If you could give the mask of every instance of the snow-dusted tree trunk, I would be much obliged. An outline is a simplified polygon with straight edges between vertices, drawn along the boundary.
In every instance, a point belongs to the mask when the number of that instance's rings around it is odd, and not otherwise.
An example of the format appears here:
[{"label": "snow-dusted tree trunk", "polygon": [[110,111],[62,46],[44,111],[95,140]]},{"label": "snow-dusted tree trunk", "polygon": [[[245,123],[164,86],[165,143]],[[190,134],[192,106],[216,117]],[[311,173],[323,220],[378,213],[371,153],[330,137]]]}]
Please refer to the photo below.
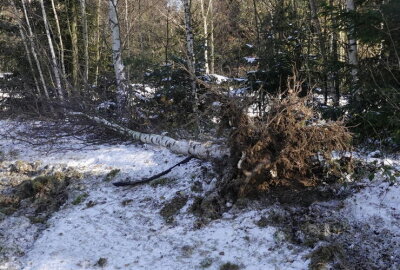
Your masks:
[{"label": "snow-dusted tree trunk", "polygon": [[88,39],[88,27],[87,23],[86,6],[86,0],[80,0],[81,17],[82,31],[83,36],[84,56],[84,81],[85,85],[87,85],[89,77],[89,52],[88,46],[89,48]]},{"label": "snow-dusted tree trunk", "polygon": [[121,116],[125,108],[127,97],[127,90],[125,68],[122,59],[122,49],[120,35],[120,29],[118,17],[117,6],[117,0],[109,0],[109,22],[111,30],[112,42],[112,48],[113,62],[115,74],[117,85],[117,105],[120,116]]},{"label": "snow-dusted tree trunk", "polygon": [[[351,67],[351,73],[353,88],[355,88],[358,82],[358,66],[357,45],[357,41],[355,35],[355,29],[354,24],[351,20],[348,31],[348,63]],[[354,0],[346,0],[346,8],[347,12],[355,12],[356,10]]]},{"label": "snow-dusted tree trunk", "polygon": [[42,12],[43,20],[45,27],[46,34],[48,41],[50,53],[51,54],[52,68],[56,83],[57,93],[58,91],[59,98],[62,102],[64,99],[64,95],[61,83],[61,80],[59,71],[59,67],[57,59],[55,52],[51,35],[48,22],[44,4],[44,0],[40,0],[40,3]]},{"label": "snow-dusted tree trunk", "polygon": [[34,37],[32,29],[28,15],[26,6],[25,1],[26,0],[21,0],[24,15],[27,28],[28,32],[28,39],[30,44],[30,48],[37,68],[42,85],[43,89],[43,92],[48,101],[49,100],[50,100],[49,94],[48,92],[46,83],[40,62],[36,51],[36,47],[34,41]]},{"label": "snow-dusted tree trunk", "polygon": [[150,134],[134,131],[119,125],[111,122],[103,118],[92,116],[79,112],[71,112],[70,115],[73,116],[79,116],[84,117],[96,123],[116,132],[129,137],[134,140],[137,140],[145,143],[164,147],[177,154],[188,155],[193,156],[197,158],[206,160],[221,159],[229,156],[229,152],[227,148],[220,145],[217,145],[210,142],[202,143],[193,141],[183,140],[176,140],[170,137],[154,134]]}]

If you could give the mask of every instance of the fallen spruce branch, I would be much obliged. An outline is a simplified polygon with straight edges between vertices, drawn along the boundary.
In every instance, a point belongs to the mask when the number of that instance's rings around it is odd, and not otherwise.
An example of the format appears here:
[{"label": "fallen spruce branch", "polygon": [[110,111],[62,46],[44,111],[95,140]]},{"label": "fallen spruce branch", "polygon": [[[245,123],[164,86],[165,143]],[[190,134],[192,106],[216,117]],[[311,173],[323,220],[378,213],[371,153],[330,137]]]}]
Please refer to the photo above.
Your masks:
[{"label": "fallen spruce branch", "polygon": [[93,116],[80,112],[70,112],[69,116],[78,116],[86,118],[97,124],[101,125],[106,128],[125,136],[132,138],[130,139],[141,141],[141,142],[164,147],[175,153],[194,157],[199,159],[208,160],[222,159],[223,158],[229,156],[229,152],[228,148],[209,142],[204,143],[185,140],[176,140],[170,137],[154,134],[141,133],[127,128],[99,117]]},{"label": "fallen spruce branch", "polygon": [[129,186],[135,186],[147,183],[159,178],[167,174],[173,170],[174,168],[184,164],[188,162],[195,157],[191,156],[189,156],[180,162],[166,170],[149,178],[145,178],[139,181],[124,181],[113,183],[113,185],[118,187]]}]

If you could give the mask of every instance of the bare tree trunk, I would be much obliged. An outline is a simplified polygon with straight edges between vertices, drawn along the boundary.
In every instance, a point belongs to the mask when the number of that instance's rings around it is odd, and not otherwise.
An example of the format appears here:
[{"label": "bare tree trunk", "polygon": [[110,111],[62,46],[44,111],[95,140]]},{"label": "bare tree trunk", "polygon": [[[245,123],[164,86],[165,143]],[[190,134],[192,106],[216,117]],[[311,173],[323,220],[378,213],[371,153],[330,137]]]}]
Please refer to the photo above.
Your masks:
[{"label": "bare tree trunk", "polygon": [[[351,67],[352,87],[352,91],[354,95],[355,93],[358,82],[358,71],[359,73],[358,66],[357,45],[357,41],[355,35],[355,29],[354,24],[352,21],[349,26],[348,33],[348,63]],[[356,10],[354,0],[346,0],[346,8],[347,12],[355,12]]]},{"label": "bare tree trunk", "polygon": [[117,85],[117,105],[120,118],[125,110],[127,98],[127,90],[125,68],[122,59],[122,51],[120,35],[120,29],[118,17],[117,6],[117,0],[109,0],[109,22],[112,34],[112,48],[113,62],[116,79]]},{"label": "bare tree trunk", "polygon": [[[335,106],[339,106],[340,98],[340,83],[338,71],[338,64],[339,60],[338,51],[338,45],[339,35],[337,27],[337,24],[334,16],[332,11],[331,13],[331,20],[333,24],[332,36],[331,45],[331,52],[332,58],[334,65],[332,69],[331,76],[332,76],[331,81],[332,88],[334,93],[335,93],[334,104]],[[332,8],[334,4],[334,0],[330,0],[330,5]]]},{"label": "bare tree trunk", "polygon": [[192,21],[191,10],[189,0],[183,0],[184,12],[184,17],[186,37],[187,55],[187,61],[188,71],[190,75],[191,79],[191,84],[193,99],[194,97],[193,111],[195,115],[199,132],[201,131],[199,118],[198,113],[198,104],[199,104],[197,91],[196,86],[195,60],[194,49],[194,43],[193,30],[191,25]]},{"label": "bare tree trunk", "polygon": [[166,37],[165,54],[165,64],[168,65],[168,53],[170,38],[169,34],[170,28],[170,8],[171,7],[167,6],[167,10],[166,33]]},{"label": "bare tree trunk", "polygon": [[[43,88],[43,92],[47,100],[50,102],[50,97],[48,92],[46,83],[40,62],[38,56],[33,38],[33,33],[29,19],[25,2],[25,0],[21,0],[22,5],[26,24],[27,25],[28,33],[28,37],[31,49],[32,55],[36,64],[36,65],[42,85]],[[52,107],[50,105],[50,109],[53,111]]]},{"label": "bare tree trunk", "polygon": [[211,20],[210,39],[210,69],[211,73],[215,73],[215,54],[214,31],[214,15],[213,0],[210,0],[210,4],[211,10],[210,8],[211,16],[210,14]]},{"label": "bare tree trunk", "polygon": [[256,0],[253,0],[254,16],[256,29],[257,39],[257,51],[261,50],[260,49],[260,34],[259,23],[258,12],[257,7]]},{"label": "bare tree trunk", "polygon": [[71,65],[73,86],[77,91],[78,89],[78,77],[80,68],[79,67],[79,50],[78,45],[77,14],[77,10],[75,0],[70,1],[71,5],[70,7],[72,11],[71,13],[72,15],[72,22],[68,17],[70,36],[71,37],[72,61]]},{"label": "bare tree trunk", "polygon": [[95,123],[103,126],[118,133],[126,136],[131,138],[131,139],[140,141],[144,143],[165,147],[172,152],[179,154],[193,156],[200,159],[208,160],[217,159],[221,159],[229,156],[229,152],[227,148],[220,145],[213,144],[210,142],[202,143],[193,141],[181,140],[176,140],[170,137],[153,134],[148,134],[135,131],[129,129],[101,118],[94,116],[90,116],[86,114],[79,112],[73,112],[69,114],[73,116],[78,116],[85,117],[89,119]]},{"label": "bare tree trunk", "polygon": [[89,76],[89,57],[88,46],[89,48],[88,39],[88,27],[87,23],[86,4],[86,0],[80,0],[81,16],[82,32],[83,36],[84,56],[84,84],[86,85],[88,84]]},{"label": "bare tree trunk", "polygon": [[23,29],[23,25],[14,1],[15,0],[11,0],[11,4],[13,8],[15,14],[13,15],[15,16],[18,23],[18,26],[21,38],[23,42],[24,47],[27,57],[29,65],[34,81],[37,94],[39,98],[41,97],[41,93],[40,88],[35,72],[32,60],[27,41],[28,39],[25,34]]},{"label": "bare tree trunk", "polygon": [[96,27],[97,31],[96,36],[96,61],[95,80],[95,84],[97,87],[98,81],[99,72],[100,60],[100,9],[101,1],[103,0],[98,0],[96,10],[97,14],[96,21]]},{"label": "bare tree trunk", "polygon": [[55,21],[56,25],[57,32],[59,43],[59,55],[60,59],[61,69],[62,76],[64,80],[64,85],[66,86],[70,84],[67,81],[66,71],[65,66],[65,62],[64,45],[62,37],[60,25],[56,7],[55,6],[54,0],[51,0],[51,3]]},{"label": "bare tree trunk", "polygon": [[322,64],[323,68],[322,72],[323,82],[324,103],[327,104],[328,98],[328,81],[327,70],[326,70],[328,62],[327,60],[327,56],[325,46],[325,39],[322,33],[322,30],[320,22],[318,18],[318,13],[316,4],[315,0],[309,0],[311,15],[317,34],[319,47],[322,58]]},{"label": "bare tree trunk", "polygon": [[62,88],[60,75],[59,72],[59,67],[52,40],[49,27],[49,23],[48,22],[44,4],[44,0],[40,0],[40,2],[42,13],[44,23],[47,37],[48,41],[49,48],[51,56],[52,66],[53,73],[55,78],[57,91],[59,96],[59,98],[62,102],[64,100],[64,96]]},{"label": "bare tree trunk", "polygon": [[208,55],[208,42],[209,38],[208,27],[208,16],[210,9],[210,5],[212,1],[210,0],[209,1],[207,9],[206,11],[206,7],[204,5],[204,0],[200,0],[201,2],[201,12],[203,21],[204,45],[204,66],[206,74],[209,74],[210,72],[209,65],[208,60],[209,62]]},{"label": "bare tree trunk", "polygon": [[[126,36],[126,46],[127,56],[129,60],[131,56],[130,45],[130,33],[129,12],[129,7],[128,0],[125,0],[125,18]],[[127,83],[129,84],[130,80],[130,69],[129,64],[126,68]]]}]

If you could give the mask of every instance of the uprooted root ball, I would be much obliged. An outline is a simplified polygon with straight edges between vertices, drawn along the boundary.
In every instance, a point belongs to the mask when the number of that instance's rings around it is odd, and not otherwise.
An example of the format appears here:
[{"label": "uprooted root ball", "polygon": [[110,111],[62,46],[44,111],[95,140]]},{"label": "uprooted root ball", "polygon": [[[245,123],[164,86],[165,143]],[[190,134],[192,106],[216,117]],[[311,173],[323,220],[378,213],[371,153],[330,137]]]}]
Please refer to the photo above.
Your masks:
[{"label": "uprooted root ball", "polygon": [[325,121],[309,106],[307,98],[301,98],[295,93],[289,93],[285,98],[272,100],[269,112],[263,119],[250,117],[238,108],[237,104],[229,104],[233,116],[230,120],[234,127],[230,141],[232,158],[237,170],[236,178],[228,185],[241,197],[259,194],[268,190],[273,187],[300,187],[315,186],[326,180],[326,176],[330,174],[335,176],[335,181],[352,168],[348,165],[337,168],[339,163],[332,158],[333,151],[346,151],[350,149],[351,135],[342,121]]}]

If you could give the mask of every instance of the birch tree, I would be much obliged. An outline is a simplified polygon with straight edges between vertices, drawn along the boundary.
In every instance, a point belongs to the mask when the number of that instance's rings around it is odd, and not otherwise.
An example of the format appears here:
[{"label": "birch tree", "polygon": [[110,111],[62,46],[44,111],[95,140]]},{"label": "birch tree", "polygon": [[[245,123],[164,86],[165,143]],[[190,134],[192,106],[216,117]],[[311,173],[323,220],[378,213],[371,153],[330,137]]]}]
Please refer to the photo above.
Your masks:
[{"label": "birch tree", "polygon": [[208,27],[209,15],[212,4],[212,0],[209,0],[206,8],[204,0],[200,0],[201,7],[201,11],[203,22],[204,43],[204,66],[206,74],[210,74],[209,61],[208,55],[209,41],[209,34]]},{"label": "birch tree", "polygon": [[51,57],[52,67],[52,68],[56,83],[56,86],[59,98],[62,102],[64,100],[64,96],[62,88],[58,62],[55,52],[52,39],[50,32],[49,25],[47,18],[47,17],[43,0],[40,0],[41,10],[42,10],[43,22],[45,26],[45,29],[49,47]]},{"label": "birch tree", "polygon": [[68,85],[65,65],[65,52],[63,38],[61,32],[60,24],[57,11],[54,0],[51,0],[52,10],[53,10],[54,18],[56,26],[58,39],[59,43],[59,53],[61,69],[62,76],[65,82],[65,85]]},{"label": "birch tree", "polygon": [[115,74],[116,81],[117,85],[117,106],[120,118],[125,109],[127,98],[127,90],[125,68],[122,59],[122,52],[120,32],[120,27],[118,17],[117,4],[117,0],[109,0],[109,22],[111,30],[112,44],[112,49],[113,63]]},{"label": "birch tree", "polygon": [[24,31],[22,22],[15,4],[14,0],[11,0],[10,2],[14,12],[14,15],[16,19],[21,39],[23,43],[25,51],[29,65],[34,82],[37,93],[40,98],[41,94],[41,93],[38,81],[35,72],[32,60],[30,51],[29,49],[27,40],[28,40]]},{"label": "birch tree", "polygon": [[28,32],[28,38],[32,55],[36,64],[40,79],[42,84],[43,92],[47,100],[50,101],[50,97],[47,89],[47,85],[44,76],[42,68],[39,59],[34,41],[34,37],[32,29],[28,15],[26,6],[25,1],[26,0],[21,0],[26,25]]},{"label": "birch tree", "polygon": [[84,117],[99,125],[135,140],[145,143],[164,147],[168,149],[172,152],[178,154],[193,156],[200,159],[210,160],[215,159],[221,159],[229,156],[229,149],[223,146],[209,142],[202,143],[200,142],[185,140],[176,140],[170,137],[163,135],[152,134],[144,133],[132,130],[109,121],[103,118],[92,116],[79,112],[71,112],[70,115],[75,116]]}]

